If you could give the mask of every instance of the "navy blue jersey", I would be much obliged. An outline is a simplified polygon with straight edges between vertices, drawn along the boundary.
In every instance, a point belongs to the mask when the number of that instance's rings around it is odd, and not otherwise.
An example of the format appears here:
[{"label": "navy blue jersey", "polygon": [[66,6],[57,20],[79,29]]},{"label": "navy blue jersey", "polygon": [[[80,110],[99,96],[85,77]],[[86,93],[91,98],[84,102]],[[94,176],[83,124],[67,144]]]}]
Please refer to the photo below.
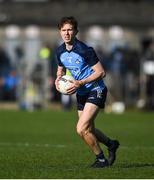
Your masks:
[{"label": "navy blue jersey", "polygon": [[[82,42],[76,39],[75,40],[73,46],[73,47],[69,52],[66,48],[65,43],[58,47],[56,53],[59,67],[60,66],[62,66],[69,70],[74,78],[74,79],[79,80],[85,79],[86,78],[92,74],[94,72],[92,68],[91,67],[95,65],[99,60],[93,48],[88,46]],[[83,95],[91,91],[95,90],[104,89],[105,85],[102,79],[97,81],[94,81],[86,84],[79,88],[77,91],[78,94]]]}]

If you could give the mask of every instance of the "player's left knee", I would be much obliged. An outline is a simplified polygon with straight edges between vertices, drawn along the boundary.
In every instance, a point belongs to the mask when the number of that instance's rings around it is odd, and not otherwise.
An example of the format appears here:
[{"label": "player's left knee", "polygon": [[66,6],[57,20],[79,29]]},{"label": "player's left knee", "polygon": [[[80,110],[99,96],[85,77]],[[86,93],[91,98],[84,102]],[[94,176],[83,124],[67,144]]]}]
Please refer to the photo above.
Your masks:
[{"label": "player's left knee", "polygon": [[77,127],[77,133],[82,137],[86,136],[90,131],[90,128],[87,128]]},{"label": "player's left knee", "polygon": [[82,128],[81,128],[77,126],[76,130],[78,134],[78,135],[82,137],[82,130],[83,132]]}]

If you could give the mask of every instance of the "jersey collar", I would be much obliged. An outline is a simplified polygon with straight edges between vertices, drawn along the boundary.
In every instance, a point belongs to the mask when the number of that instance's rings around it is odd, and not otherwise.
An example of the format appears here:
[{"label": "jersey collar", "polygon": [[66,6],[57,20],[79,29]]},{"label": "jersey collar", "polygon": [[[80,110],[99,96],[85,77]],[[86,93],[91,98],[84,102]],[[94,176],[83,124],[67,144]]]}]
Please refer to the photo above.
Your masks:
[{"label": "jersey collar", "polygon": [[64,45],[65,49],[67,52],[71,52],[71,51],[75,50],[77,43],[78,39],[76,38],[75,37],[73,44],[73,46],[71,50],[67,50],[66,47],[65,42]]}]

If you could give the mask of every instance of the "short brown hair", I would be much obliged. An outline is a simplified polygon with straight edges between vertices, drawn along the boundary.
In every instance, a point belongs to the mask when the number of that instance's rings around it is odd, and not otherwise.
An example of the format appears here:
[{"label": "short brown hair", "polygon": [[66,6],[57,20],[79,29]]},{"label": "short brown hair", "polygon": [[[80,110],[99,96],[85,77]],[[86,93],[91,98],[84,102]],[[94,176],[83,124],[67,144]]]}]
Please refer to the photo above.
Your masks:
[{"label": "short brown hair", "polygon": [[63,26],[63,25],[68,23],[69,24],[73,25],[73,27],[77,32],[78,30],[78,23],[76,19],[72,16],[68,16],[70,17],[62,17],[58,25],[58,29],[60,30]]}]

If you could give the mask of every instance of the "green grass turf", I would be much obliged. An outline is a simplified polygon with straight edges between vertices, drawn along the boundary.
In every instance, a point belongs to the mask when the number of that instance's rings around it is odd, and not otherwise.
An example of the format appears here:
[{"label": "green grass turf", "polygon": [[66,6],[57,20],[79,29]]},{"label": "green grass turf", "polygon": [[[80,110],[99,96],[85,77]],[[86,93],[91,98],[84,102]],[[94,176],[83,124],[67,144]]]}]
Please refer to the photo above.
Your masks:
[{"label": "green grass turf", "polygon": [[[80,178],[95,179],[99,178],[103,179],[112,178],[140,178],[138,179],[147,178],[154,178],[154,113],[132,112],[127,112],[121,115],[109,114],[100,113],[97,118],[96,125],[111,137],[114,138],[119,139],[121,145],[119,149],[116,163],[112,167],[103,169],[91,169],[88,167],[94,160],[94,156],[87,146],[79,137],[76,133],[75,128],[77,120],[77,115],[75,111],[65,112],[57,110],[58,111],[47,111],[31,112],[15,111],[0,111],[0,178],[6,179],[11,178],[35,178],[39,179],[44,178],[73,178],[75,179]],[[106,155],[107,155],[106,147],[102,146]]]}]

